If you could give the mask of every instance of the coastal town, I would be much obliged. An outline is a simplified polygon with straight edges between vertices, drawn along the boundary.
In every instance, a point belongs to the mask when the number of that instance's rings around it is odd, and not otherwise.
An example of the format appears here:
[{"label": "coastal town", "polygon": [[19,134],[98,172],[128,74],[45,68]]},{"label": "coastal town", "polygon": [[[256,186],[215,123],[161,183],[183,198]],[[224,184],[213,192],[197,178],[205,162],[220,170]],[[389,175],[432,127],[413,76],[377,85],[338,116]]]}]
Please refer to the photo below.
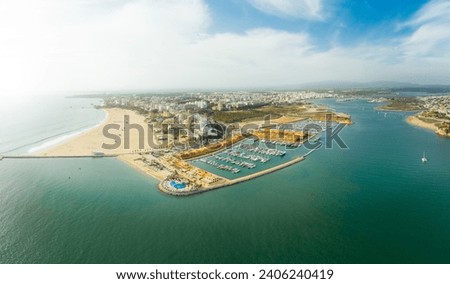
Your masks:
[{"label": "coastal town", "polygon": [[432,129],[440,136],[450,137],[450,96],[434,96],[432,97],[428,97],[420,98],[423,102],[425,110],[417,115],[417,118],[430,125],[434,126]]},{"label": "coastal town", "polygon": [[301,161],[322,146],[321,138],[324,133],[340,125],[352,125],[351,115],[336,112],[325,105],[312,102],[318,99],[333,99],[338,102],[343,102],[362,99],[372,103],[377,103],[377,109],[387,111],[419,111],[406,120],[411,124],[430,129],[442,136],[449,137],[450,121],[450,96],[395,97],[395,95],[377,92],[368,93],[364,96],[358,96],[350,92],[340,92],[328,90],[320,92],[303,91],[269,92],[207,92],[158,95],[109,95],[102,98],[102,103],[95,106],[106,113],[106,120],[98,127],[55,147],[36,153],[35,157],[115,157],[136,169],[159,180],[158,189],[165,193],[180,196],[200,193],[242,182],[283,169]]},{"label": "coastal town", "polygon": [[439,95],[433,96],[429,96],[392,98],[388,100],[388,104],[379,108],[380,110],[393,111],[417,111],[417,114],[409,116],[407,120],[410,124],[432,130],[438,135],[444,137],[450,137],[450,95]]},{"label": "coastal town", "polygon": [[[112,96],[105,98],[101,108],[132,111],[140,115],[146,124],[151,126],[152,144],[145,148],[140,147],[127,153],[125,148],[119,158],[162,181],[158,186],[161,191],[174,195],[189,195],[242,182],[283,168],[303,160],[307,155],[299,155],[281,159],[287,152],[281,148],[299,149],[309,138],[317,138],[324,129],[327,119],[336,124],[351,124],[350,116],[346,114],[336,113],[323,106],[313,105],[306,100],[315,99],[331,98],[338,96],[332,92],[302,92],[257,92],[202,93],[167,96]],[[312,123],[322,125],[319,131],[303,131],[302,127]],[[277,128],[289,124],[296,124],[297,128],[288,130]],[[268,161],[275,157],[280,158],[278,162],[268,167]],[[248,141],[259,142],[251,146]],[[126,129],[125,123],[120,129]]]},{"label": "coastal town", "polygon": [[273,282],[285,280],[330,283],[450,283],[450,155],[450,0],[341,0],[0,0],[0,284],[45,283],[112,283],[146,279],[149,284],[185,282]]},{"label": "coastal town", "polygon": [[331,91],[318,92],[300,91],[298,92],[228,92],[188,93],[164,95],[110,95],[102,97],[102,102],[92,106],[105,112],[105,119],[100,125],[77,135],[68,140],[29,155],[9,156],[1,156],[1,159],[22,158],[115,158],[135,169],[158,180],[158,189],[170,195],[184,196],[200,193],[247,181],[285,168],[300,162],[322,146],[321,138],[325,132],[352,123],[350,115],[336,112],[325,105],[311,103],[315,99],[337,98],[341,96]]},{"label": "coastal town", "polygon": [[331,91],[324,92],[304,91],[268,92],[252,92],[236,91],[234,92],[212,92],[186,93],[167,95],[154,95],[148,96],[144,95],[122,96],[109,96],[105,98],[105,106],[134,108],[143,112],[150,112],[154,111],[175,113],[180,111],[199,110],[225,111],[236,110],[253,109],[268,105],[281,105],[303,103],[309,99],[333,98],[338,96],[335,92]]}]

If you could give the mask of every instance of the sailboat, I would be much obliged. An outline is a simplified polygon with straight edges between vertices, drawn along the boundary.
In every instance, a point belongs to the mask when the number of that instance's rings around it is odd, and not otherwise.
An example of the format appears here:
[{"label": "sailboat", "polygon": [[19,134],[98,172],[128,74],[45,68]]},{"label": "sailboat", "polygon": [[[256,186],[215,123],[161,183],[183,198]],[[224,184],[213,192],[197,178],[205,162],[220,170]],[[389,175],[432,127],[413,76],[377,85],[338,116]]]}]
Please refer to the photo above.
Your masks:
[{"label": "sailboat", "polygon": [[427,163],[428,161],[428,160],[425,155],[425,151],[423,154],[422,160],[421,158],[422,162],[423,163]]}]

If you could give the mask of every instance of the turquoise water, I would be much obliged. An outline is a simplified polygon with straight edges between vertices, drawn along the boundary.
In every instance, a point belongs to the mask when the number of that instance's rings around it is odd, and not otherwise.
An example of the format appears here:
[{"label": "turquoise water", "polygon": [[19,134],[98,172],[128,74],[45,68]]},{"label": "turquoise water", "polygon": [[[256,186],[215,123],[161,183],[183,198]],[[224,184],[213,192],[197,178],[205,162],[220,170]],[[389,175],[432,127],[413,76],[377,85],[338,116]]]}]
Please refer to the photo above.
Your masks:
[{"label": "turquoise water", "polygon": [[[133,170],[116,159],[46,160],[4,160],[0,162],[0,263],[450,263],[450,139],[440,138],[428,131],[409,126],[404,120],[408,114],[379,112],[372,110],[375,105],[360,101],[337,103],[333,101],[323,101],[340,111],[350,113],[355,123],[341,132],[342,137],[350,148],[346,150],[320,148],[305,161],[272,174],[241,184],[186,198],[168,196],[156,190],[156,181]],[[423,165],[420,160],[425,150],[430,162]],[[94,125],[101,116],[86,123]]]},{"label": "turquoise water", "polygon": [[96,99],[54,98],[42,98],[30,98],[12,101],[4,99],[0,105],[0,115],[2,123],[0,123],[0,153],[17,154],[40,151],[46,147],[62,142],[100,123],[106,117],[106,113],[93,108],[93,104],[99,104],[100,100]]}]

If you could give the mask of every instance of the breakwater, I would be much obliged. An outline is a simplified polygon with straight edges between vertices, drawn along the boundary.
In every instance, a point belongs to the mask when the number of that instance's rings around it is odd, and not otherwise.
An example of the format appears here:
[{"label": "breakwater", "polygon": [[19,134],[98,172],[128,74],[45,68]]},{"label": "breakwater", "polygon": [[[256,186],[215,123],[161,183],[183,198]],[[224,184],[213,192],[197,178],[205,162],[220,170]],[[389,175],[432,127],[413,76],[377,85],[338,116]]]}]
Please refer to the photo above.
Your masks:
[{"label": "breakwater", "polygon": [[261,176],[272,173],[276,171],[280,170],[305,160],[305,156],[299,156],[285,163],[265,170],[252,174],[239,178],[232,180],[226,179],[224,178],[225,181],[220,183],[203,188],[191,191],[179,191],[166,188],[162,185],[163,181],[158,184],[158,188],[163,192],[172,195],[181,196],[185,196],[197,194],[207,192],[216,189],[233,185],[254,179]]}]

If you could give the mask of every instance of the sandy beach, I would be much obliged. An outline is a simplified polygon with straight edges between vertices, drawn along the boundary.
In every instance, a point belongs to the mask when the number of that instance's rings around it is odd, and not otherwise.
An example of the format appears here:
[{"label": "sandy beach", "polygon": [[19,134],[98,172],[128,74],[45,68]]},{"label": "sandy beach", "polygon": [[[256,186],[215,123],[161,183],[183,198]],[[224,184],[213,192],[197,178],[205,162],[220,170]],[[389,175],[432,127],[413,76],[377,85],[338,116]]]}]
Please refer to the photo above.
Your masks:
[{"label": "sandy beach", "polygon": [[[107,118],[102,124],[97,127],[60,144],[37,153],[34,155],[41,156],[87,156],[92,155],[94,151],[98,151],[108,155],[117,155],[119,160],[124,162],[131,167],[162,181],[169,173],[168,171],[161,171],[146,165],[139,154],[139,152],[150,151],[147,141],[148,131],[144,116],[140,115],[133,111],[123,109],[113,108],[104,110],[107,114]],[[143,127],[144,131],[144,146],[142,149],[139,144],[139,131],[132,129],[130,132],[130,139],[129,147],[125,147],[124,138],[124,121],[126,115],[129,115],[129,124],[137,124]],[[106,149],[103,144],[111,145],[115,143],[114,139],[106,137],[103,132],[106,125],[116,124],[116,129],[109,130],[109,133],[116,135],[120,138],[120,142],[115,149]]]},{"label": "sandy beach", "polygon": [[[116,108],[112,109],[104,109],[108,115],[107,119],[99,126],[85,133],[79,135],[67,141],[65,141],[60,144],[37,153],[35,155],[50,156],[71,156],[92,155],[93,151],[100,151],[107,155],[120,155],[133,153],[137,150],[140,150],[139,145],[139,133],[135,130],[130,130],[130,144],[128,148],[125,148],[124,137],[124,121],[125,115],[128,115],[130,124],[138,124],[142,126],[145,131],[144,141],[147,141],[147,125],[145,122],[145,117],[129,110],[119,109]],[[120,138],[120,142],[115,149],[106,149],[103,145],[110,145],[115,143],[114,139],[106,137],[103,133],[104,126],[112,124],[116,124],[118,129],[113,129],[109,130],[109,133],[116,135]],[[148,143],[145,143],[144,148],[148,148]]]},{"label": "sandy beach", "polygon": [[[64,157],[91,156],[96,152],[100,152],[108,156],[115,156],[132,168],[161,181],[172,173],[161,165],[161,160],[150,155],[142,155],[152,150],[148,143],[147,138],[154,133],[149,133],[148,126],[145,121],[145,117],[133,111],[116,108],[104,109],[107,113],[107,118],[102,124],[97,127],[60,144],[35,154],[37,156],[60,156]],[[206,186],[206,189],[212,189],[223,186],[233,184],[257,177],[285,167],[303,159],[298,158],[277,167],[239,179],[218,183],[210,188]],[[276,122],[284,123],[306,119],[305,118],[291,117],[284,117]],[[126,140],[127,133],[124,129],[127,115],[129,118],[128,123],[133,126],[129,133],[129,138]],[[142,128],[142,133],[135,129],[138,126]],[[106,146],[116,144],[114,148]],[[129,145],[124,141],[129,139]],[[105,134],[105,128],[109,130]],[[144,144],[140,146],[140,140]]]},{"label": "sandy beach", "polygon": [[434,124],[436,123],[428,123],[418,118],[417,116],[413,115],[414,116],[410,116],[407,118],[407,122],[412,125],[415,126],[428,129],[434,131],[434,132],[438,131],[438,127]]}]

